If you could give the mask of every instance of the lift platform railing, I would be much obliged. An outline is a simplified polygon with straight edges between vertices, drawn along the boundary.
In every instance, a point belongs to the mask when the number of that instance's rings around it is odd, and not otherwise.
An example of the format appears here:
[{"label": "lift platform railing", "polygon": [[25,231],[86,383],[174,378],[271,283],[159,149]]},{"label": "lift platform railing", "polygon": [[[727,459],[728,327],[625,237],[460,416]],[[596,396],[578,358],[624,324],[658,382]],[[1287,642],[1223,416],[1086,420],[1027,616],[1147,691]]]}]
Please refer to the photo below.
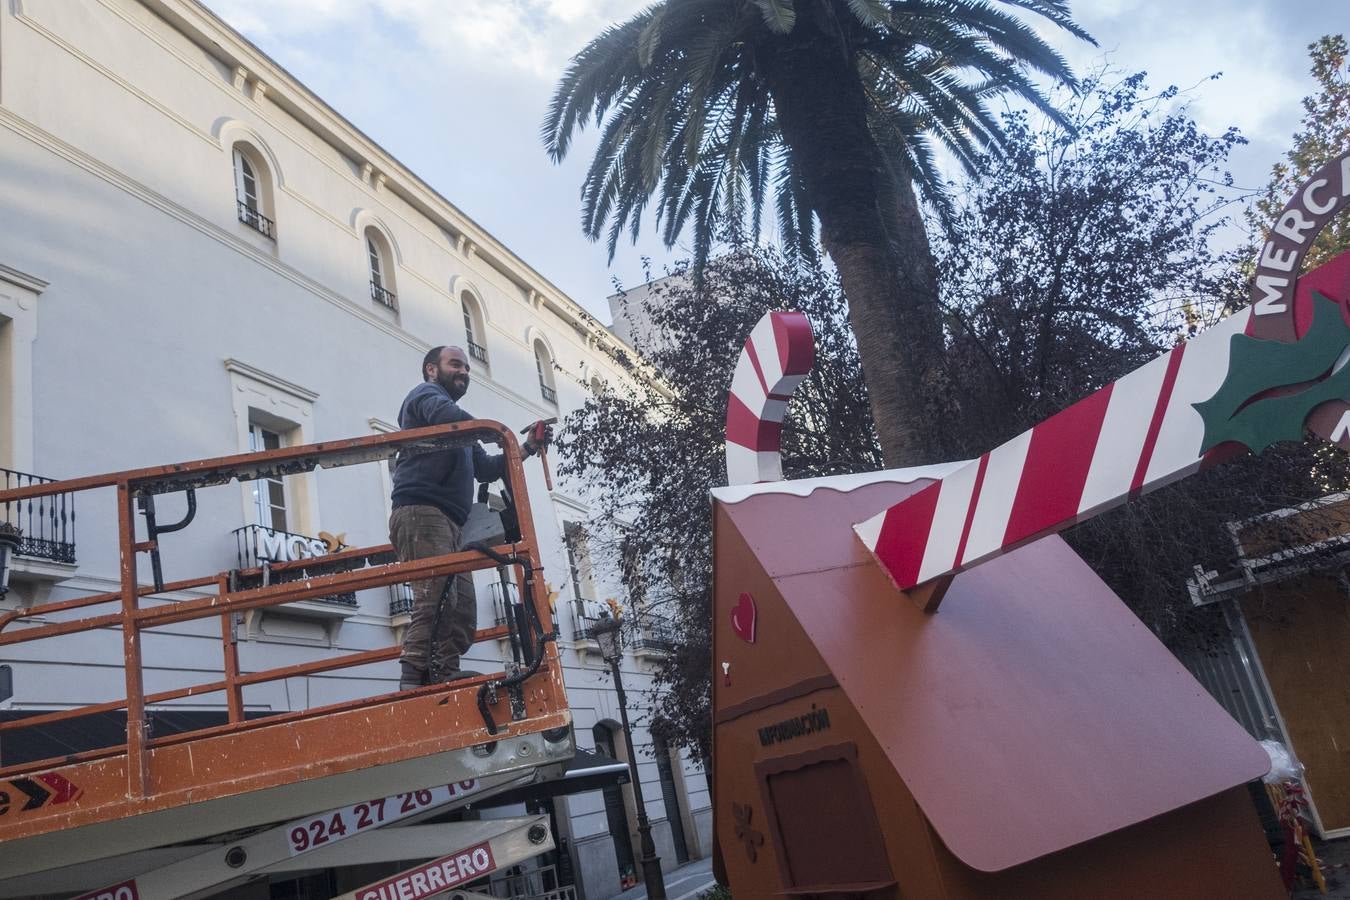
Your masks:
[{"label": "lift platform railing", "polygon": [[[56,494],[116,488],[121,589],[86,597],[42,604],[0,614],[0,648],[108,628],[122,631],[126,690],[122,699],[0,723],[0,733],[126,709],[126,743],[0,769],[0,778],[126,753],[129,797],[144,797],[150,789],[149,759],[154,749],[207,736],[239,732],[389,702],[388,694],[246,720],[243,691],[248,686],[397,659],[401,648],[389,647],[250,673],[241,672],[235,621],[240,613],[298,601],[506,565],[514,572],[518,596],[526,598],[510,636],[530,666],[421,688],[408,695],[476,689],[484,725],[461,737],[464,746],[498,733],[500,723],[553,713],[566,707],[534,528],[525,492],[521,450],[511,430],[499,423],[482,420],[32,485],[0,492],[0,503]],[[187,527],[196,512],[196,489],[390,459],[396,455],[434,452],[476,441],[498,444],[506,455],[506,481],[518,503],[519,540],[399,564],[390,545],[345,550],[322,557],[163,583],[160,571],[158,535]],[[223,678],[150,694],[144,692],[140,636],[148,629],[216,616],[220,620]],[[147,733],[146,706],[222,692],[226,695],[227,723],[155,738]],[[181,522],[166,526],[156,524],[153,497],[174,492],[186,492],[189,512]],[[119,611],[5,631],[16,622],[110,603],[120,603]],[[215,588],[211,596],[142,606],[141,600],[167,593]],[[138,558],[149,554],[155,585],[140,584]],[[476,640],[508,636],[507,626],[478,630]],[[145,519],[146,540],[137,539],[138,506]],[[327,572],[290,581],[286,575],[301,570]],[[544,676],[526,692],[522,686],[537,675]]]}]

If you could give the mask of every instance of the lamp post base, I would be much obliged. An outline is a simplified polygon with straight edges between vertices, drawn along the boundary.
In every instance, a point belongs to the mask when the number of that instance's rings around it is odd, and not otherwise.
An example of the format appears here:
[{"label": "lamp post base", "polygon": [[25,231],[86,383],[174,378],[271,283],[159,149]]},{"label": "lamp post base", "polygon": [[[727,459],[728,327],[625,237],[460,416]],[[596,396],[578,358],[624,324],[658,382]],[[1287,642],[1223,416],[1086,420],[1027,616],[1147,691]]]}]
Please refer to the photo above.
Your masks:
[{"label": "lamp post base", "polygon": [[638,860],[642,870],[644,886],[649,900],[666,900],[667,896],[659,857],[653,855],[649,856],[645,855]]}]

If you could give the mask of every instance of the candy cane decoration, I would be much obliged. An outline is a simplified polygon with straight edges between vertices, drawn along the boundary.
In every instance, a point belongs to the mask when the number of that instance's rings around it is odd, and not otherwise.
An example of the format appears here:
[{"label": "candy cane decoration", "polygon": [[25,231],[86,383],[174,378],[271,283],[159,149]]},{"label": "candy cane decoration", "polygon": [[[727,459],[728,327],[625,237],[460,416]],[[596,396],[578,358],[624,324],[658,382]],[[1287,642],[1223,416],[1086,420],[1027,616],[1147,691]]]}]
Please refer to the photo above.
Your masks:
[{"label": "candy cane decoration", "polygon": [[726,432],[726,453],[729,485],[781,480],[781,428],[789,397],[814,365],[814,336],[809,320],[802,313],[781,311],[765,314],[754,327],[735,368],[728,402]]},{"label": "candy cane decoration", "polygon": [[1057,527],[1064,527],[1124,501],[1131,494],[1150,490],[1190,473],[1199,465],[1203,422],[1190,404],[1211,397],[1226,371],[1230,336],[1243,331],[1250,314],[1244,311],[1108,386],[854,528],[857,534],[902,591],[979,563]]},{"label": "candy cane decoration", "polygon": [[1307,428],[1347,448],[1350,443],[1350,252],[1289,283],[1321,226],[1350,203],[1350,152],[1317,173],[1282,212],[1262,253],[1262,266],[1285,273],[1285,278],[1258,277],[1252,305],[874,517],[853,526],[858,536],[901,591],[931,583],[1195,472],[1206,462],[1215,463],[1245,448],[1257,453],[1278,440],[1298,440]]}]

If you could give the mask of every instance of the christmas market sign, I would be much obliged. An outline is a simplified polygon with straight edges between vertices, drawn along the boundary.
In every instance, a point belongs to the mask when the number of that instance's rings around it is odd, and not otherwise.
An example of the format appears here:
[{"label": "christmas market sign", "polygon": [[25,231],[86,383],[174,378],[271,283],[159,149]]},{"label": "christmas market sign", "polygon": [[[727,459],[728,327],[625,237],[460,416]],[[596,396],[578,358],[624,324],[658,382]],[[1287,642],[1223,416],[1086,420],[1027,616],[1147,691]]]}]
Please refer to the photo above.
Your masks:
[{"label": "christmas market sign", "polygon": [[[1312,335],[1319,311],[1327,301],[1340,305],[1343,325],[1350,298],[1350,279],[1326,277],[1335,296],[1322,295],[1321,302],[1308,302],[1319,293],[1317,289],[1298,291],[1299,284],[1310,280],[1309,273],[1297,278],[1303,258],[1319,233],[1338,213],[1350,206],[1350,149],[1315,173],[1295,194],[1276,219],[1259,257],[1252,290],[1252,319],[1246,337],[1264,342],[1295,343]],[[1350,394],[1341,386],[1338,395],[1311,406],[1306,421],[1307,429],[1345,449],[1350,451]],[[1308,379],[1310,388],[1319,389],[1320,383],[1335,380],[1342,368],[1334,373],[1329,366]],[[1265,351],[1247,348],[1250,363],[1262,365],[1262,356],[1274,348],[1265,343]],[[1317,400],[1317,389],[1307,393],[1307,400]],[[1331,320],[1323,319],[1320,324],[1333,325]]]},{"label": "christmas market sign", "polygon": [[[1350,153],[1349,149],[1320,169],[1299,189],[1277,217],[1257,260],[1250,305],[1186,342],[853,528],[860,539],[900,590],[944,585],[951,575],[1245,451],[1259,453],[1278,441],[1297,440],[1310,431],[1350,451],[1350,251],[1300,276],[1301,263],[1324,225],[1350,205]],[[924,605],[935,610],[941,590]]]}]

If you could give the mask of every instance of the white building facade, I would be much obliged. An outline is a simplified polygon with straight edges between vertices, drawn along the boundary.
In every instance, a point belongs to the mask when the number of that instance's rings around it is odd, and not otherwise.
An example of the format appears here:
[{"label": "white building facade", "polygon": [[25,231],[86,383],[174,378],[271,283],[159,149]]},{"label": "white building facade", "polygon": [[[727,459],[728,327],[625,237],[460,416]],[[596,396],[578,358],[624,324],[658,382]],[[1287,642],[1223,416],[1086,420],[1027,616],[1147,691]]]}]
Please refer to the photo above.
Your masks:
[{"label": "white building facade", "polygon": [[[584,310],[194,0],[0,0],[0,474],[10,486],[393,430],[402,396],[418,381],[421,357],[437,343],[468,347],[475,371],[465,408],[516,427],[575,409],[604,381],[626,377],[604,350],[615,339]],[[194,524],[162,541],[166,579],[225,571],[247,563],[249,553],[311,552],[322,531],[360,547],[387,542],[389,476],[381,466],[359,466],[203,491]],[[614,686],[581,629],[622,591],[616,574],[587,561],[585,484],[557,482],[549,492],[537,461],[527,462],[532,512],[553,590],[578,746],[610,748],[624,758]],[[80,495],[78,507],[0,510],[26,532],[6,608],[117,589],[118,565],[113,497]],[[398,595],[370,591],[250,617],[240,652],[245,669],[255,670],[391,645],[405,620]],[[121,636],[113,629],[74,642],[40,641],[5,654],[15,690],[0,712],[51,711],[122,698]],[[599,790],[557,799],[556,816],[580,895],[597,900],[620,893],[625,860],[638,855],[631,787],[605,798]],[[638,766],[658,851],[666,867],[711,853],[709,797],[703,773],[688,759],[658,747],[637,723]],[[220,630],[188,624],[146,641],[145,684],[152,693],[218,675]],[[391,663],[355,674],[294,678],[245,696],[254,714],[299,709],[394,689],[398,667]],[[636,720],[653,655],[669,649],[654,632],[624,657],[623,668]],[[492,578],[478,573],[480,628],[498,616]],[[468,668],[499,669],[503,648],[491,641],[465,657]],[[222,712],[225,699],[209,697],[169,711]],[[160,521],[177,519],[182,501],[165,497]]]}]

